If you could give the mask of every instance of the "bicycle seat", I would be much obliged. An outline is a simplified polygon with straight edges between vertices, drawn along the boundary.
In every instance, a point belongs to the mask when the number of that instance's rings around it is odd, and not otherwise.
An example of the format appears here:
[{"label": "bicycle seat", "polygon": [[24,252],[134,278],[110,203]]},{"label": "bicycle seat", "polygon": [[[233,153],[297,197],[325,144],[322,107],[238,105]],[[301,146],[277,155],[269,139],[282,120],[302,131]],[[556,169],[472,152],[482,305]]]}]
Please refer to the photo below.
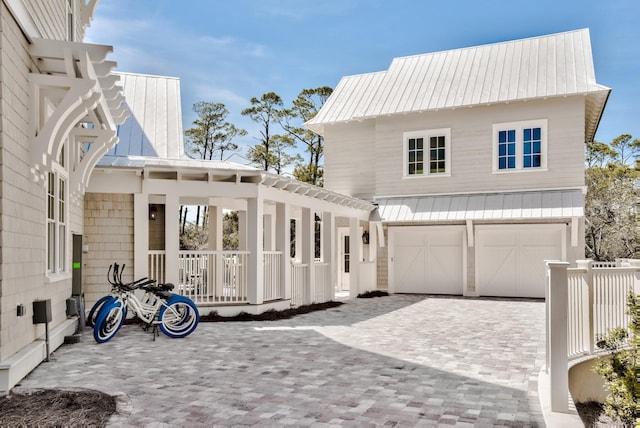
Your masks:
[{"label": "bicycle seat", "polygon": [[170,283],[165,283],[163,284],[158,284],[158,285],[162,290],[169,291],[174,289],[175,288],[174,284]]}]

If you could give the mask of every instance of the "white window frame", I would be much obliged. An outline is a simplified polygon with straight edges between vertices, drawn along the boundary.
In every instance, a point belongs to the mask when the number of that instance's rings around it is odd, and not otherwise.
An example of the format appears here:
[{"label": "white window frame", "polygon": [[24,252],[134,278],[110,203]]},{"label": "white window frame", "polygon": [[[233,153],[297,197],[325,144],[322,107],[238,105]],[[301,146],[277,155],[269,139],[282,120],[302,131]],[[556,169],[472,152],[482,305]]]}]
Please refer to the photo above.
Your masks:
[{"label": "white window frame", "polygon": [[[451,176],[451,128],[434,129],[403,132],[403,179],[416,179],[428,177],[447,177]],[[441,173],[430,173],[430,166],[429,145],[431,137],[440,137],[445,136],[445,172]],[[422,137],[424,139],[423,158],[423,172],[420,174],[409,174],[409,139]]]},{"label": "white window frame", "polygon": [[68,41],[73,42],[75,41],[75,28],[76,30],[75,19],[76,15],[75,11],[76,7],[75,4],[75,0],[66,0],[66,29],[67,33],[66,38],[67,36]]},{"label": "white window frame", "polygon": [[[529,172],[547,171],[548,137],[548,119],[538,119],[533,120],[499,123],[493,124],[492,131],[492,170],[494,174],[503,174]],[[523,130],[527,128],[540,128],[541,132],[541,165],[538,167],[532,167],[524,168],[523,163],[524,153]],[[515,142],[516,150],[515,154],[516,160],[516,164],[515,168],[507,169],[498,169],[498,135],[500,131],[506,131],[508,130],[515,130],[516,138]]]},{"label": "white window frame", "polygon": [[[69,258],[69,248],[68,248],[70,232],[69,223],[69,184],[68,173],[65,167],[67,163],[67,151],[64,145],[59,162],[54,162],[52,168],[47,177],[46,195],[47,195],[46,203],[47,207],[46,214],[46,272],[50,280],[68,274]],[[53,179],[53,189],[49,185]],[[50,219],[50,212],[54,216]],[[52,195],[50,189],[54,191]]]}]

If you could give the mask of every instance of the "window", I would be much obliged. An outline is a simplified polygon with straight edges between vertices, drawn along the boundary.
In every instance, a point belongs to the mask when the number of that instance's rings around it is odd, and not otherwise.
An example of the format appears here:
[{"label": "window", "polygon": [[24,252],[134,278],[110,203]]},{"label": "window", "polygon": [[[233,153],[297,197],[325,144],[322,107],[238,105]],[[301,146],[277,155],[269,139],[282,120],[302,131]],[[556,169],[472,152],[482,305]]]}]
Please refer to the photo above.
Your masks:
[{"label": "window", "polygon": [[403,134],[404,142],[404,177],[439,176],[450,176],[450,129],[438,129],[432,130],[406,132]]},{"label": "window", "polygon": [[64,145],[58,161],[54,167],[52,172],[48,173],[47,188],[47,273],[61,273],[66,272],[67,256],[67,183],[66,172],[63,167],[65,163],[64,159],[65,155]]},{"label": "window", "polygon": [[526,171],[527,170],[546,170],[547,120],[537,120],[535,121],[505,123],[493,125],[494,151],[494,161],[493,168],[494,172]]}]

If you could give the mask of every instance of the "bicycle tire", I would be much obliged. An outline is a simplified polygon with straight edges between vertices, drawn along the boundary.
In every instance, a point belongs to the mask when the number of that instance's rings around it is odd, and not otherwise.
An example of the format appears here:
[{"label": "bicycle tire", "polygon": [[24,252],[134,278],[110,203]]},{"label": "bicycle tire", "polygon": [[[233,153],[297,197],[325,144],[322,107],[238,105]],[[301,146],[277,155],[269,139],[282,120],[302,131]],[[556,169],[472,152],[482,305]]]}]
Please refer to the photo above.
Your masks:
[{"label": "bicycle tire", "polygon": [[158,317],[160,328],[165,335],[172,338],[180,338],[185,337],[192,333],[196,328],[199,322],[199,312],[196,306],[191,299],[183,296],[174,294],[160,310]]},{"label": "bicycle tire", "polygon": [[86,325],[90,327],[94,327],[95,323],[100,311],[106,304],[110,303],[116,299],[113,295],[107,295],[100,298],[92,307],[89,313],[86,321]]},{"label": "bicycle tire", "polygon": [[123,322],[126,315],[126,309],[121,301],[117,300],[103,307],[97,317],[93,335],[96,342],[101,343],[107,342],[116,334],[122,325]]}]

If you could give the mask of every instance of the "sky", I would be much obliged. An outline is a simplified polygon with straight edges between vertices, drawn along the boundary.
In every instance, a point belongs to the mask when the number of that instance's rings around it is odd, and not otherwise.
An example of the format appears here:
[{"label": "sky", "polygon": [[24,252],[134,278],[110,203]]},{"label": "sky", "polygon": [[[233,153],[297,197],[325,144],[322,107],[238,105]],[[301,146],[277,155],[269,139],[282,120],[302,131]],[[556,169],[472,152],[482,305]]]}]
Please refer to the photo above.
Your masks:
[{"label": "sky", "polygon": [[[637,101],[640,97],[640,2],[635,0],[317,0],[101,0],[84,42],[112,45],[114,50],[109,59],[119,62],[116,71],[180,77],[184,130],[190,128],[196,116],[192,109],[193,104],[200,101],[223,103],[230,112],[227,120],[249,132],[235,142],[247,146],[256,144],[260,127],[239,113],[250,105],[250,99],[268,92],[276,92],[288,106],[302,89],[324,86],[336,87],[342,76],[387,70],[393,58],[472,46],[587,28],[590,32],[597,82],[613,89],[596,135],[598,141],[608,142],[624,132],[640,139],[640,120]],[[229,160],[246,163],[237,156]]]}]

